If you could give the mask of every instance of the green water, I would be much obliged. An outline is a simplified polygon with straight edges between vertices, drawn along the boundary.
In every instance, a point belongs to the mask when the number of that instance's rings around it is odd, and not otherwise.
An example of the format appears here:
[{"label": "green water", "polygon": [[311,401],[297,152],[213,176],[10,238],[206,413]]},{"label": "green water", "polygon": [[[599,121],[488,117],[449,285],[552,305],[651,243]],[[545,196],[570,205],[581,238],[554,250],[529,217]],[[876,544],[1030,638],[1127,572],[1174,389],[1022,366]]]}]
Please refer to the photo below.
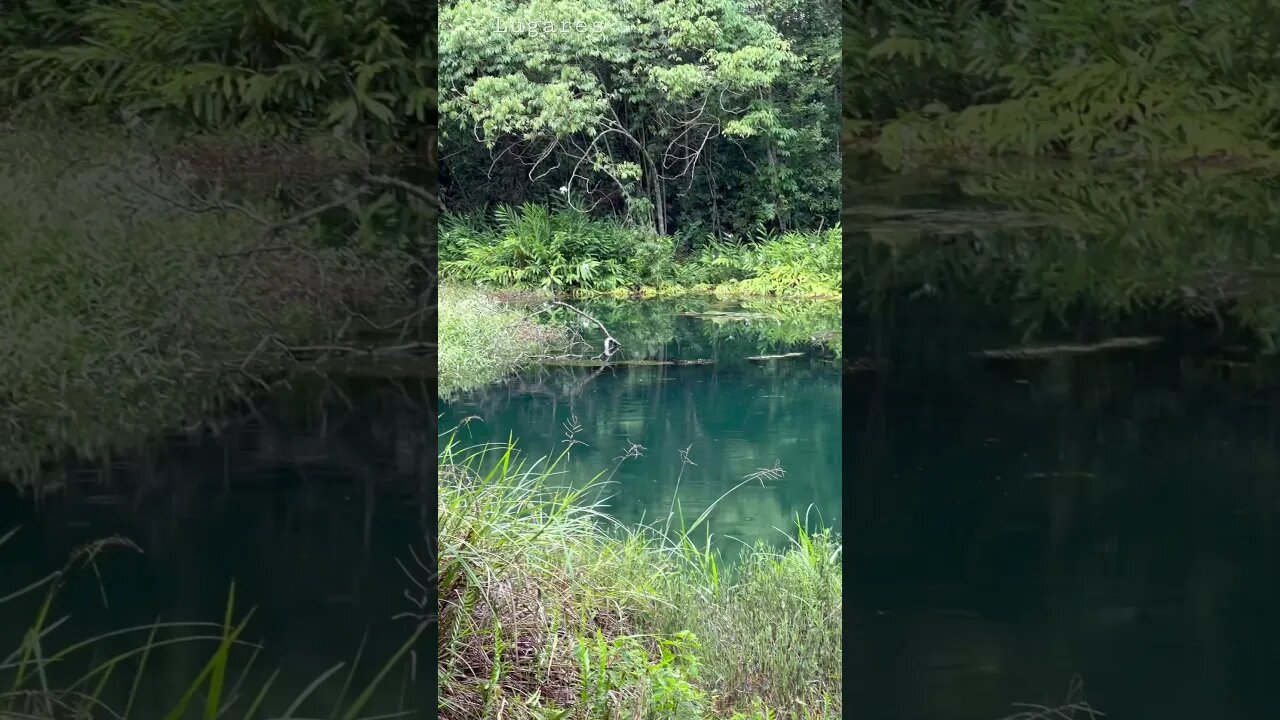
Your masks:
[{"label": "green water", "polygon": [[[917,193],[870,182],[856,191],[862,209],[847,216],[846,248],[854,278],[845,290],[860,306],[847,319],[845,346],[854,372],[846,377],[845,542],[850,610],[845,677],[859,716],[884,720],[993,720],[1028,711],[1013,704],[1063,705],[1077,676],[1081,699],[1110,718],[1270,718],[1280,658],[1280,363],[1272,350],[1280,323],[1280,185],[1270,178],[1195,170],[1159,175],[1140,168],[1113,172],[1054,166],[1031,166],[957,178],[916,178]],[[1140,348],[1035,357],[986,357],[981,351],[1044,343],[1086,346],[1117,336],[1155,337],[1160,342]],[[1035,717],[1090,717],[1081,711]]]},{"label": "green water", "polygon": [[[690,523],[713,505],[709,527],[724,550],[763,540],[776,545],[794,535],[795,517],[839,530],[841,523],[840,369],[833,351],[812,341],[838,338],[840,307],[833,303],[738,304],[690,300],[584,303],[581,308],[603,322],[622,345],[618,360],[711,360],[709,365],[593,368],[535,368],[507,382],[467,393],[442,403],[442,431],[473,417],[458,434],[460,444],[503,442],[512,434],[530,459],[557,453],[573,441],[566,482],[585,483],[602,471],[611,474],[609,512],[625,522],[665,525],[675,509],[672,525],[678,527],[680,514]],[[769,361],[751,361],[749,356],[798,352],[803,356]],[[585,320],[580,328],[584,341],[601,343]]]}]

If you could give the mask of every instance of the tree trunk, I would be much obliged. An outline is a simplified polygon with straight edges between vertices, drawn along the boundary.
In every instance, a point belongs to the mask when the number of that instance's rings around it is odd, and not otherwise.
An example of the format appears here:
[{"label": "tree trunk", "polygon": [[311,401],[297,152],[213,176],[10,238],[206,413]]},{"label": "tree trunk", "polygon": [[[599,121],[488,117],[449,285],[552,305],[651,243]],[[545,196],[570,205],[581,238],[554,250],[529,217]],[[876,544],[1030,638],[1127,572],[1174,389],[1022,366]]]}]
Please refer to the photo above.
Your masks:
[{"label": "tree trunk", "polygon": [[781,194],[779,186],[779,166],[775,146],[772,140],[767,140],[767,156],[770,176],[769,181],[775,202],[775,216],[780,232],[787,233],[787,221],[785,209],[781,200]]},{"label": "tree trunk", "polygon": [[657,180],[658,208],[657,207],[658,227],[658,235],[665,236],[668,234],[667,229],[667,222],[665,196],[666,190],[665,182],[661,176],[655,173]]}]

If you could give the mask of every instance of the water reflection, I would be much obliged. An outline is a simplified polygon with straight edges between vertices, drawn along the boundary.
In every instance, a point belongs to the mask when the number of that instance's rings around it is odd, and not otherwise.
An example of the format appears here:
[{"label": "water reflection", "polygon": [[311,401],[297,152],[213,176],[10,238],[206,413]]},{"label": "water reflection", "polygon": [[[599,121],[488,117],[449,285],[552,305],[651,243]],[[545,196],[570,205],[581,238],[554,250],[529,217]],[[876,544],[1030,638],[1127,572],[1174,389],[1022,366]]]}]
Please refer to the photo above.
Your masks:
[{"label": "water reflection", "polygon": [[[921,720],[988,720],[1014,714],[1013,702],[1059,704],[1077,673],[1089,702],[1112,717],[1252,717],[1269,713],[1271,680],[1280,666],[1280,626],[1271,618],[1279,596],[1280,365],[1267,352],[1279,326],[1277,284],[1266,279],[1280,267],[1274,186],[1261,179],[1190,172],[1158,176],[1133,170],[1109,175],[1062,168],[1022,168],[1004,175],[966,178],[953,187],[961,209],[1043,212],[1047,221],[1039,228],[964,225],[973,215],[956,214],[952,232],[936,233],[933,226],[956,205],[937,205],[911,237],[871,237],[863,224],[846,229],[860,312],[847,329],[848,355],[869,367],[845,378],[850,444],[846,552],[854,573],[850,687],[869,717]],[[1033,357],[974,357],[974,352],[1023,344],[1057,344],[1074,350]],[[1074,354],[1101,339],[1127,335],[1160,336],[1159,345]],[[1072,230],[1048,220],[1049,215],[1074,217]]]},{"label": "water reflection", "polygon": [[[571,481],[583,482],[616,466],[610,511],[625,522],[665,523],[676,500],[689,524],[718,500],[710,524],[725,550],[738,547],[729,537],[749,543],[783,541],[797,515],[810,514],[811,525],[840,526],[840,390],[838,370],[831,352],[813,344],[831,327],[810,324],[801,332],[788,332],[781,322],[760,318],[741,305],[692,303],[597,303],[587,306],[622,341],[624,359],[715,360],[710,365],[535,369],[510,382],[463,395],[444,404],[442,423],[446,429],[473,415],[484,419],[465,425],[460,442],[502,442],[513,434],[528,457],[559,452],[572,435]],[[752,362],[747,357],[784,351],[804,352],[804,357]],[[839,323],[839,306],[824,304],[820,312]],[[634,444],[643,447],[640,456],[618,461]]]},{"label": "water reflection", "polygon": [[[313,679],[340,662],[352,663],[364,642],[362,665],[353,682],[368,682],[412,632],[425,599],[404,568],[425,580],[413,557],[428,562],[423,541],[434,506],[435,387],[376,381],[299,377],[238,417],[229,419],[218,433],[177,434],[101,463],[65,463],[48,470],[40,498],[19,497],[13,487],[0,484],[0,528],[22,526],[22,532],[0,550],[0,596],[62,567],[75,547],[115,534],[135,542],[142,552],[117,549],[100,554],[94,566],[74,573],[53,612],[72,617],[49,641],[50,648],[122,628],[164,621],[220,621],[231,582],[235,580],[237,618],[257,608],[244,638],[263,646],[249,673],[246,687],[256,690],[277,667],[281,672],[263,709],[279,715]],[[163,716],[216,649],[209,642],[173,645],[153,659],[134,710],[141,716]],[[416,651],[418,672],[407,662],[392,671],[365,712],[425,711],[430,683],[421,669],[430,658],[425,638]],[[0,647],[15,648],[42,598],[32,595],[4,607]],[[319,688],[306,707],[330,712],[341,691],[345,671]],[[118,638],[87,652],[99,660],[140,646],[146,633]],[[133,673],[132,666],[108,684],[108,696],[123,705]],[[246,668],[251,651],[233,655],[233,672]],[[77,677],[84,665],[66,669]]]}]

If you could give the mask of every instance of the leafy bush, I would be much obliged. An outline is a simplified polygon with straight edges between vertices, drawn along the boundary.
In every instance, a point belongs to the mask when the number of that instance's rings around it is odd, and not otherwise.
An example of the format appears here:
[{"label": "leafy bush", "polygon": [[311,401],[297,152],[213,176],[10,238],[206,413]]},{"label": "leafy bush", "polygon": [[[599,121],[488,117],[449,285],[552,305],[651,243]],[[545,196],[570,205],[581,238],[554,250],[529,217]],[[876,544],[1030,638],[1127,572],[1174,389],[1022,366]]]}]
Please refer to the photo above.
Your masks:
[{"label": "leafy bush", "polygon": [[759,231],[754,242],[744,243],[711,239],[692,261],[692,274],[703,282],[713,286],[718,295],[836,296],[841,294],[842,270],[842,237],[838,227],[819,233],[787,233],[776,237]]},{"label": "leafy bush", "polygon": [[682,290],[709,291],[734,295],[839,296],[841,285],[841,236],[838,228],[818,233],[790,232],[777,237],[758,224],[752,239],[711,238],[689,258],[676,258],[674,239],[609,219],[597,219],[572,211],[557,211],[527,203],[518,209],[498,207],[492,224],[473,216],[446,216],[441,233],[441,270],[443,275],[491,287],[535,287],[557,292],[585,294],[645,292],[665,294]]},{"label": "leafy bush", "polygon": [[537,287],[559,292],[586,291],[607,291],[663,284],[671,274],[673,249],[672,240],[613,220],[596,219],[573,211],[554,212],[544,207],[526,204],[517,209],[506,206],[496,208],[492,225],[485,224],[483,217],[447,216],[442,224],[440,265],[442,274],[491,287]]},{"label": "leafy bush", "polygon": [[425,41],[435,22],[418,4],[407,0],[267,0],[249,3],[231,0],[190,3],[161,3],[139,0],[108,4],[78,0],[20,0],[0,11],[0,96],[8,100],[32,97],[64,107],[90,106],[172,126],[201,128],[252,127],[277,133],[335,129],[375,145],[418,140],[435,100],[434,63]]}]

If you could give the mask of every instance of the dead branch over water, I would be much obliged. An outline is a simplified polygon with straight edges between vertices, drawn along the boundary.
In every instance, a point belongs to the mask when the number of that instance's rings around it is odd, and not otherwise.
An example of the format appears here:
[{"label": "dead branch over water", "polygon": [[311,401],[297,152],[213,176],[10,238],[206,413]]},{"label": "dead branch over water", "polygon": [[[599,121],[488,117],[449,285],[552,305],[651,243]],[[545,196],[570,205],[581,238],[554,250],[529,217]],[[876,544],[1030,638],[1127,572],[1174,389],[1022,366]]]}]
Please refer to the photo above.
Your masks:
[{"label": "dead branch over water", "polygon": [[1067,694],[1062,704],[1056,707],[1025,703],[1014,703],[1014,707],[1024,708],[1019,712],[1001,719],[1002,720],[1097,720],[1106,716],[1103,712],[1097,710],[1083,699],[1083,679],[1078,675],[1074,675],[1070,683]]}]

